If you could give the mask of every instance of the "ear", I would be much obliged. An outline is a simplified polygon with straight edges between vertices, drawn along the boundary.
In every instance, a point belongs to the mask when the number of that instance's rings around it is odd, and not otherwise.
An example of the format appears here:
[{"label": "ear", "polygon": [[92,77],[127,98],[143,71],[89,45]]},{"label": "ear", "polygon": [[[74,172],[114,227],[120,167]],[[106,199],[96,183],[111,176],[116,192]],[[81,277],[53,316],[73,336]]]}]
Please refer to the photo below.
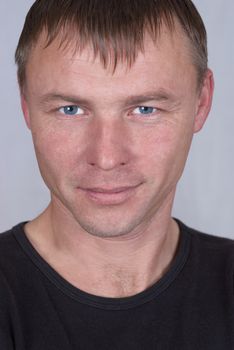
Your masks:
[{"label": "ear", "polygon": [[31,129],[30,115],[29,112],[28,104],[24,93],[22,91],[20,94],[21,104],[21,106],[23,113],[26,124],[29,129]]},{"label": "ear", "polygon": [[194,123],[194,133],[199,132],[202,128],[206,120],[211,108],[213,96],[214,86],[214,80],[212,70],[208,69],[205,75],[199,97],[198,102],[197,110]]}]

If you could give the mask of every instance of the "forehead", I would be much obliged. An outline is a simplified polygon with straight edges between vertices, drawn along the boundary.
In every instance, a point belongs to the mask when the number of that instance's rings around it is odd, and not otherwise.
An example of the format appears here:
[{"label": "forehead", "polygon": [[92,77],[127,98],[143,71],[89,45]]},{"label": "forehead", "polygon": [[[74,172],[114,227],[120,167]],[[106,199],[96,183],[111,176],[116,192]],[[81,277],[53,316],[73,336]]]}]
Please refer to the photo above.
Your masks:
[{"label": "forehead", "polygon": [[46,47],[46,34],[43,32],[38,41],[31,52],[26,69],[26,78],[28,83],[37,82],[43,85],[47,84],[48,89],[65,84],[69,81],[71,89],[74,84],[77,86],[77,81],[89,83],[94,87],[96,83],[102,85],[106,84],[107,90],[110,84],[121,85],[124,90],[124,84],[128,84],[143,85],[148,83],[152,80],[171,85],[178,83],[178,78],[181,82],[184,78],[196,75],[196,70],[192,62],[190,43],[185,35],[179,25],[176,25],[173,34],[166,26],[162,26],[158,39],[154,41],[149,33],[145,33],[143,50],[138,52],[136,59],[130,67],[127,60],[119,61],[114,69],[111,52],[109,64],[105,68],[99,55],[94,56],[94,50],[89,44],[82,50],[76,50],[75,40],[61,46],[61,38],[57,37],[50,45]]}]

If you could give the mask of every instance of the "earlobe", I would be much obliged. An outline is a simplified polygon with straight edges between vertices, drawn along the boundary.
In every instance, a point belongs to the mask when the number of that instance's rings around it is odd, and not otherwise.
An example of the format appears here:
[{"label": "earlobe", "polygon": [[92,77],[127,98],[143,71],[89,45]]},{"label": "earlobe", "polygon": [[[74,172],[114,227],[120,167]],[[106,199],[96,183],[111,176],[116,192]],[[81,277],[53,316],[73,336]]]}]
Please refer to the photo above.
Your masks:
[{"label": "earlobe", "polygon": [[208,69],[205,75],[202,87],[199,98],[198,104],[197,111],[194,124],[194,133],[199,132],[202,128],[205,123],[206,120],[211,108],[213,96],[214,86],[214,80],[212,70]]},{"label": "earlobe", "polygon": [[21,106],[23,113],[26,124],[29,129],[31,129],[31,126],[30,119],[28,106],[25,96],[23,92],[22,91],[20,95],[21,101]]}]

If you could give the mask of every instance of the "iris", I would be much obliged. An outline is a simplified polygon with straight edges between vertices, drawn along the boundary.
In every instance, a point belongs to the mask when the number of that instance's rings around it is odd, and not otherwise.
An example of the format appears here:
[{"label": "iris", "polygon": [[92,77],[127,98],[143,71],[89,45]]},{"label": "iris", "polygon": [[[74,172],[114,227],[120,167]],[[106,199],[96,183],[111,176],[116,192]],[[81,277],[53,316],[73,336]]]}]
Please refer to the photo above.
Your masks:
[{"label": "iris", "polygon": [[143,115],[151,114],[155,112],[155,108],[151,107],[143,106],[139,106],[141,107],[138,107],[139,112],[141,112],[138,114],[145,114]]},{"label": "iris", "polygon": [[62,108],[62,112],[67,115],[77,115],[79,110],[79,107],[74,105],[70,105],[72,106],[66,106]]}]

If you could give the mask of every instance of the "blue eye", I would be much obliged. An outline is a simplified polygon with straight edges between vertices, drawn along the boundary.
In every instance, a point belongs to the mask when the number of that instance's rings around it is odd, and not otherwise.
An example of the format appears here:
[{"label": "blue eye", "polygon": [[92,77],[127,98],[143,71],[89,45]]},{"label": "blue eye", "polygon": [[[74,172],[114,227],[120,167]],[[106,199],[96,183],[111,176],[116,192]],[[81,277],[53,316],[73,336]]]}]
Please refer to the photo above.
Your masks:
[{"label": "blue eye", "polygon": [[138,114],[147,115],[155,113],[157,110],[157,109],[153,107],[144,106],[140,106],[136,108],[133,112],[133,113]]},{"label": "blue eye", "polygon": [[77,115],[84,114],[84,112],[79,106],[73,105],[69,105],[71,106],[66,106],[59,109],[59,111],[63,114],[71,116]]}]

